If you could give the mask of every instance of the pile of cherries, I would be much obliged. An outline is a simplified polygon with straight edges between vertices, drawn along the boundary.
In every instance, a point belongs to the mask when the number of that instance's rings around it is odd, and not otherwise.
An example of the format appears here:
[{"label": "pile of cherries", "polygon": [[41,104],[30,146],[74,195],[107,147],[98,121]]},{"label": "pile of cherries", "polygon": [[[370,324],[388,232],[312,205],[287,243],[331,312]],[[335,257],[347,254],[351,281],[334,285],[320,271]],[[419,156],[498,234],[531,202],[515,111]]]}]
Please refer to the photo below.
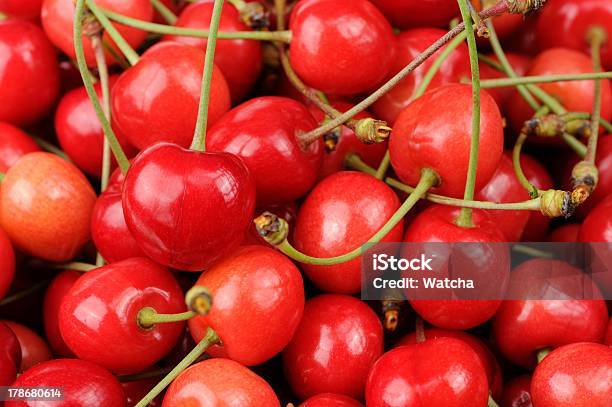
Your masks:
[{"label": "pile of cherries", "polygon": [[[361,256],[347,256],[388,226],[381,242],[612,242],[612,111],[612,83],[609,79],[569,80],[496,88],[495,80],[510,77],[582,74],[612,70],[612,0],[475,0],[468,4],[476,31],[482,91],[474,96],[470,82],[475,56],[465,41],[446,44],[387,92],[376,91],[462,20],[466,0],[366,0],[228,1],[219,9],[220,0],[0,0],[0,387],[60,386],[64,394],[62,402],[6,401],[7,406],[187,406],[418,407],[612,407],[612,320],[604,295],[610,293],[612,282],[599,280],[593,300],[572,299],[579,288],[570,277],[554,287],[560,299],[535,300],[361,301]],[[525,276],[545,275],[553,267],[574,277],[582,272],[568,263],[537,256],[504,273],[502,284],[519,284]],[[583,163],[596,146],[596,176],[580,205],[574,205],[578,163]],[[549,119],[565,126],[551,137],[529,134],[519,161],[526,180],[518,179],[512,149],[519,134],[545,128]],[[373,93],[377,100],[342,125],[318,136],[318,129]],[[473,102],[481,105],[477,167],[471,168]],[[216,34],[213,24],[220,9],[220,26],[211,74],[205,70],[205,50]],[[514,209],[482,209],[482,203],[522,203]],[[489,26],[477,17],[479,10],[496,9]],[[414,198],[423,198],[407,217],[397,217]],[[82,38],[74,35],[75,18],[82,18]],[[464,194],[470,178],[476,195]],[[430,192],[416,196],[410,187]]]}]

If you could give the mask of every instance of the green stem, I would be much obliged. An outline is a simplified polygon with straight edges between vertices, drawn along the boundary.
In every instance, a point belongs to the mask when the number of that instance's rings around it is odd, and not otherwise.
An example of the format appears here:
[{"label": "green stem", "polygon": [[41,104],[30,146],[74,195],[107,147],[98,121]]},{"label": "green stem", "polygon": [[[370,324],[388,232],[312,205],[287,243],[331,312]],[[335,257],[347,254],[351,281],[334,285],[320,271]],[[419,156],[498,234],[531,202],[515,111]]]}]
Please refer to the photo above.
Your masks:
[{"label": "green stem", "polygon": [[5,176],[5,173],[0,172],[0,181],[1,183],[4,178]]},{"label": "green stem", "polygon": [[[104,53],[104,49],[102,45],[101,35],[97,35],[90,38],[96,61],[102,94],[102,108],[106,118],[110,121],[111,117],[110,98],[110,90],[108,69]],[[101,190],[104,191],[107,187],[110,174],[110,145],[105,136],[103,144],[103,154],[101,180]]]},{"label": "green stem", "polygon": [[[593,112],[591,118],[591,134],[588,140],[586,155],[585,154],[584,160],[594,165],[596,157],[599,133],[599,126],[601,114],[602,93],[601,88],[601,80],[594,80],[594,93]],[[588,35],[588,42],[590,43],[593,68],[593,72],[597,73],[601,71],[601,57],[600,53],[602,44],[606,41],[606,33],[601,27],[595,26],[590,29]]]},{"label": "green stem", "polygon": [[[591,114],[587,112],[570,112],[563,115],[561,117],[567,121],[571,121],[573,119],[582,119],[586,120],[591,118]],[[607,133],[612,133],[612,123],[600,117],[599,121],[599,125],[604,128]]]},{"label": "green stem", "polygon": [[527,178],[522,169],[520,158],[522,147],[528,136],[525,132],[521,132],[515,143],[513,150],[512,158],[515,174],[520,183],[527,191],[531,197],[536,197],[540,195],[540,190],[531,183]]},{"label": "green stem", "polygon": [[172,25],[174,25],[178,19],[176,15],[164,4],[159,0],[151,0],[151,3],[154,8],[162,17],[166,22]]},{"label": "green stem", "polygon": [[78,271],[83,272],[87,272],[97,268],[98,266],[86,263],[78,262],[69,262],[71,263],[55,264],[51,265],[51,268],[55,269],[70,270]]},{"label": "green stem", "polygon": [[538,249],[533,247],[520,244],[512,245],[512,250],[520,253],[528,255],[532,257],[541,258],[546,258],[551,259],[555,257],[552,253]]},{"label": "green stem", "polygon": [[51,278],[40,282],[22,291],[13,294],[4,298],[0,302],[0,306],[3,306],[12,303],[28,296],[33,293],[38,291],[49,284],[51,282]]},{"label": "green stem", "polygon": [[542,362],[542,360],[553,350],[550,348],[546,348],[539,350],[536,355],[538,364]]},{"label": "green stem", "polygon": [[[472,86],[472,115],[470,152],[464,196],[464,200],[473,200],[474,196],[478,163],[480,130],[480,79],[478,59],[478,54],[472,19],[467,0],[458,0],[458,3],[464,24],[466,33],[470,59]],[[459,216],[457,220],[457,225],[464,227],[473,227],[472,212],[472,208],[462,208]]]},{"label": "green stem", "polygon": [[381,180],[385,177],[387,171],[390,165],[390,153],[388,147],[387,150],[379,166],[373,175],[378,179]]},{"label": "green stem", "polygon": [[579,157],[584,158],[587,152],[587,147],[574,136],[565,132],[561,133],[561,138],[565,141],[568,146],[574,150]]},{"label": "green stem", "polygon": [[44,150],[52,153],[59,156],[64,159],[68,161],[70,161],[69,157],[59,148],[51,143],[41,138],[36,136],[32,136],[32,137],[36,143],[37,144]]},{"label": "green stem", "polygon": [[487,407],[499,407],[499,406],[492,397],[490,393],[488,399],[487,403]]},{"label": "green stem", "polygon": [[163,323],[168,323],[184,321],[192,318],[199,315],[192,311],[187,311],[182,313],[172,314],[163,314],[157,313],[155,309],[150,307],[143,307],[139,312],[137,316],[137,321],[139,326],[146,329],[150,328],[156,324]]},{"label": "green stem", "polygon": [[148,405],[181,373],[194,362],[212,345],[220,342],[220,340],[216,333],[210,328],[208,328],[205,336],[184,359],[171,370],[154,388],[149,391],[145,397],[138,402],[135,407],[144,407]]},{"label": "green stem", "polygon": [[277,27],[280,31],[285,29],[285,22],[286,4],[286,0],[275,0],[274,3],[277,23]]},{"label": "green stem", "polygon": [[520,85],[555,82],[588,80],[603,79],[607,79],[612,78],[612,72],[597,72],[593,73],[563,74],[553,75],[531,76],[512,78],[488,79],[481,81],[481,88],[490,88],[507,87]]},{"label": "green stem", "polygon": [[214,58],[217,40],[217,36],[224,0],[215,0],[212,13],[210,25],[210,35],[207,42],[200,97],[198,113],[191,149],[198,151],[205,151],[206,134],[208,119],[208,111],[210,99],[210,93],[214,63]]}]

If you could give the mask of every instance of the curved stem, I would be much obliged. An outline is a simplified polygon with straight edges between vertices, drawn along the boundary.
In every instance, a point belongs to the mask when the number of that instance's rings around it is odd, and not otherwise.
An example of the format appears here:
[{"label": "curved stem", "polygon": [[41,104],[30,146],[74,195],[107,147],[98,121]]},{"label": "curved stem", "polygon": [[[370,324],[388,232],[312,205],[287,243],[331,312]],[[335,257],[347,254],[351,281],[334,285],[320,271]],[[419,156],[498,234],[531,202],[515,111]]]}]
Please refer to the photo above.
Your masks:
[{"label": "curved stem", "polygon": [[388,169],[390,165],[390,153],[388,147],[382,160],[377,169],[372,175],[374,175],[377,179],[382,180],[385,176]]},{"label": "curved stem", "polygon": [[220,342],[220,340],[216,333],[210,328],[208,328],[206,334],[202,340],[195,346],[193,350],[189,352],[182,361],[173,368],[158,384],[145,395],[145,397],[138,402],[135,407],[145,407],[156,397],[181,373],[201,356],[210,346]]},{"label": "curved stem", "polygon": [[59,156],[64,159],[68,161],[71,161],[67,155],[59,148],[53,144],[39,137],[35,136],[31,136],[36,143],[40,147],[44,150],[52,153]]},{"label": "curved stem", "polygon": [[[591,119],[591,114],[587,112],[570,112],[563,115],[561,117],[567,121],[571,121],[573,119]],[[601,117],[599,119],[599,125],[604,128],[607,133],[612,133],[612,124],[608,121]]]},{"label": "curved stem", "polygon": [[174,25],[178,19],[176,15],[164,4],[159,0],[151,0],[151,3],[154,8],[162,17],[166,22],[172,25]]},{"label": "curved stem", "polygon": [[163,314],[157,313],[155,309],[150,307],[145,307],[140,310],[137,316],[137,322],[139,326],[146,329],[150,328],[156,324],[161,323],[167,323],[184,321],[192,318],[199,315],[192,311],[187,311],[182,313],[172,314]]},{"label": "curved stem", "polygon": [[37,284],[33,285],[22,291],[15,293],[0,300],[0,306],[3,306],[19,300],[26,297],[35,292],[41,289],[47,285],[53,280],[48,279],[38,282]]},{"label": "curved stem", "polygon": [[584,158],[587,152],[587,147],[574,136],[568,133],[564,132],[561,134],[561,138],[565,141],[568,146],[574,150],[579,157]]},{"label": "curved stem", "polygon": [[[601,88],[601,80],[598,79],[594,81],[594,93],[593,112],[591,118],[591,134],[588,140],[586,155],[585,154],[584,160],[594,165],[596,157],[599,132],[599,125],[601,114],[602,93]],[[590,29],[587,35],[588,36],[587,40],[590,44],[593,69],[595,73],[601,72],[601,57],[600,53],[601,49],[601,45],[605,42],[606,36],[605,31],[601,28],[597,26]]]},{"label": "curved stem", "polygon": [[489,79],[483,80],[481,82],[481,87],[486,89],[489,88],[508,87],[521,85],[542,83],[589,80],[604,79],[612,78],[612,72],[596,72],[592,73],[564,74],[551,75],[531,76],[512,78]]},{"label": "curved stem", "polygon": [[539,189],[530,182],[525,175],[520,161],[520,157],[522,149],[523,143],[527,140],[528,136],[525,132],[521,132],[515,143],[512,154],[512,158],[515,174],[518,180],[522,186],[526,189],[530,196],[535,197],[539,196]]},{"label": "curved stem", "polygon": [[87,272],[97,268],[98,266],[86,263],[78,262],[69,262],[71,263],[55,264],[51,265],[51,268],[56,269],[80,271],[81,272]]},{"label": "curved stem", "polygon": [[214,63],[214,58],[217,40],[217,34],[220,22],[222,7],[225,0],[215,0],[212,13],[210,25],[210,35],[207,42],[200,96],[198,112],[194,135],[192,140],[191,149],[198,151],[205,151],[206,135],[208,120],[208,111],[210,99],[210,93]]}]

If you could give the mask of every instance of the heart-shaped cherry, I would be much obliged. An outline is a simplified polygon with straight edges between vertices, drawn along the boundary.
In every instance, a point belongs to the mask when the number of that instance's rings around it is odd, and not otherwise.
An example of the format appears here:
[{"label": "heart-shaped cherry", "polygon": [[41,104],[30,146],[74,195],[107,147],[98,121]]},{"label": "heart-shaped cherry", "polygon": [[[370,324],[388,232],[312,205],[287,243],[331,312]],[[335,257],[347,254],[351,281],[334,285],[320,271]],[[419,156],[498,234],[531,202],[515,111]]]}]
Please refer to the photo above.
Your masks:
[{"label": "heart-shaped cherry", "polygon": [[48,287],[45,295],[43,309],[43,318],[45,333],[48,342],[56,355],[67,357],[75,356],[74,354],[66,344],[61,335],[59,318],[61,303],[66,295],[82,274],[72,270],[65,270],[56,275]]},{"label": "heart-shaped cherry", "polygon": [[402,29],[413,27],[423,26],[428,27],[433,26],[446,28],[451,20],[455,17],[460,15],[456,0],[429,0],[425,3],[418,0],[406,0],[402,1],[390,0],[371,0],[387,17],[394,25]]},{"label": "heart-shaped cherry", "polygon": [[17,338],[13,331],[4,322],[0,322],[0,386],[9,386],[14,382],[21,363],[21,348]]},{"label": "heart-shaped cherry", "polygon": [[1,12],[12,17],[16,17],[22,19],[27,19],[35,22],[40,19],[42,0],[0,0],[0,12]]},{"label": "heart-shaped cherry", "polygon": [[0,227],[0,300],[4,297],[8,291],[13,281],[15,273],[15,255],[10,240],[4,231]]},{"label": "heart-shaped cherry", "polygon": [[173,268],[192,271],[200,271],[208,267],[216,260],[231,252],[239,245],[251,223],[255,204],[255,187],[249,171],[240,158],[228,153],[204,153],[185,149],[175,144],[159,143],[144,150],[135,158],[124,182],[122,199],[125,219],[130,231],[143,251],[155,261]]},{"label": "heart-shaped cherry", "polygon": [[323,393],[309,398],[299,405],[299,407],[363,407],[363,405],[354,399],[346,396],[337,394],[329,393]]},{"label": "heart-shaped cherry", "polygon": [[4,173],[20,158],[27,153],[40,151],[40,149],[33,139],[20,129],[8,123],[0,122],[0,172]]},{"label": "heart-shaped cherry", "polygon": [[612,242],[612,195],[610,195],[593,208],[583,222],[578,234],[578,240],[584,242]]},{"label": "heart-shaped cherry", "polygon": [[531,383],[531,375],[523,375],[510,380],[504,384],[503,394],[501,400],[500,407],[533,407],[530,391]]},{"label": "heart-shaped cherry", "polygon": [[52,358],[51,352],[47,344],[36,332],[22,324],[12,321],[6,320],[2,322],[13,331],[19,342],[21,350],[21,362],[19,366],[19,372],[23,372],[29,369],[36,364],[46,361]]}]

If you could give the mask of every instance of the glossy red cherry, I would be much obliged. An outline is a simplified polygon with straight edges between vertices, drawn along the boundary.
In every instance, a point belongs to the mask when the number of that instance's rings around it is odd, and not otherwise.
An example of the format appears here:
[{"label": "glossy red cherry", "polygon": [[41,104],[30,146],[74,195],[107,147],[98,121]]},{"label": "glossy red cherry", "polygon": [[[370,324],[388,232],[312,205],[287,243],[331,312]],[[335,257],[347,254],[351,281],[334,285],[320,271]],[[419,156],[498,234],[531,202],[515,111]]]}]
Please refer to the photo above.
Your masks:
[{"label": "glossy red cherry", "polygon": [[[245,98],[257,80],[262,68],[262,54],[261,43],[257,41],[239,39],[235,40],[225,40],[221,39],[217,43],[214,62],[221,69],[229,87],[233,103],[238,102]],[[209,29],[214,1],[210,0],[205,0],[190,5],[182,11],[174,26],[201,29]],[[231,3],[223,6],[220,23],[219,30],[230,32],[235,31],[247,31],[251,30],[241,20],[238,10]],[[200,38],[181,36],[167,36],[163,38],[194,46],[201,49],[205,49],[207,41]]]},{"label": "glossy red cherry", "polygon": [[[596,291],[593,296],[601,295],[586,274],[562,261],[545,259],[533,259],[522,263],[511,272],[510,293],[517,289],[520,295],[509,295],[515,298],[527,298],[504,301],[496,314],[492,325],[494,340],[504,357],[518,365],[527,367],[535,365],[537,351],[545,348],[556,347],[580,341],[602,342],[608,320],[608,315],[605,301],[600,299],[584,300],[571,298],[584,295],[583,290],[592,289]],[[553,299],[541,297],[550,292],[558,294]]]},{"label": "glossy red cherry", "polygon": [[533,407],[530,391],[531,381],[531,376],[527,375],[523,375],[513,379],[505,383],[503,393],[501,400],[500,407]]},{"label": "glossy red cherry", "polygon": [[612,397],[612,348],[600,344],[583,342],[564,346],[553,351],[537,366],[533,374],[531,386],[531,393],[534,405],[538,407],[609,407]]},{"label": "glossy red cherry", "polygon": [[[397,118],[390,138],[389,149],[392,166],[401,180],[411,185],[416,185],[420,177],[421,169],[430,168],[437,172],[441,179],[441,185],[431,190],[447,196],[462,197],[467,176],[471,135],[471,113],[472,107],[471,87],[467,85],[452,84],[439,87],[426,93],[406,107]],[[481,188],[489,181],[499,164],[503,148],[503,129],[501,116],[495,101],[486,91],[481,91],[480,149],[476,183],[476,189]]]},{"label": "glossy red cherry", "polygon": [[347,396],[330,393],[323,393],[318,395],[311,397],[299,405],[299,407],[363,407],[363,405],[357,401]]},{"label": "glossy red cherry", "polygon": [[[122,407],[126,405],[125,396],[118,380],[108,371],[93,363],[77,359],[57,359],[42,363],[30,369],[20,376],[13,385],[19,387],[62,387],[64,399],[59,404],[69,406],[77,406]],[[17,401],[10,401],[5,403],[5,407],[22,407],[29,406],[31,402]],[[57,402],[43,402],[39,401],[35,404],[57,404]]]},{"label": "glossy red cherry", "polygon": [[[367,0],[300,0],[294,7],[291,14],[289,27],[292,32],[290,48],[290,61],[297,74],[310,86],[326,93],[348,95],[360,93],[374,88],[386,77],[393,63],[395,43],[391,26],[380,12]],[[352,71],[350,75],[346,75],[348,70]]]},{"label": "glossy red cherry", "polygon": [[437,338],[420,343],[396,348],[384,354],[374,365],[369,375],[366,387],[366,403],[368,407],[413,407],[430,406],[463,407],[486,406],[488,397],[488,383],[486,374],[481,361],[477,354],[463,341],[452,338]]},{"label": "glossy red cherry", "polygon": [[[546,168],[531,156],[525,154],[521,154],[521,167],[529,182],[541,190],[547,190],[553,188],[554,184],[552,179]],[[522,235],[521,240],[526,241],[531,241],[536,242],[544,240],[547,231],[550,223],[550,218],[537,211],[530,211],[527,223]],[[511,156],[510,151],[507,155]]]},{"label": "glossy red cherry", "polygon": [[254,183],[247,168],[237,156],[225,153],[203,153],[185,149],[175,144],[159,143],[141,152],[134,160],[124,182],[122,199],[125,219],[130,231],[143,251],[154,260],[162,264],[181,270],[200,271],[208,267],[216,260],[233,251],[240,243],[251,224],[255,203],[255,192]]},{"label": "glossy red cherry", "polygon": [[0,227],[0,300],[4,297],[8,291],[13,281],[15,273],[15,255],[10,240],[4,231]]},{"label": "glossy red cherry", "polygon": [[556,228],[549,233],[544,241],[553,242],[578,242],[578,235],[582,224],[576,224],[572,223],[570,224],[562,225]]},{"label": "glossy red cherry", "polygon": [[612,346],[612,318],[611,318],[608,324],[608,326],[605,338],[603,343],[606,345],[611,346]]},{"label": "glossy red cherry", "polygon": [[23,372],[27,370],[38,363],[46,361],[52,358],[51,352],[45,341],[35,332],[31,329],[19,323],[6,320],[2,322],[9,327],[13,331],[19,342],[21,350],[21,362],[19,366],[19,371]]},{"label": "glossy red cherry", "polygon": [[0,12],[1,12],[9,16],[23,19],[27,19],[35,22],[40,19],[42,0],[0,0]]},{"label": "glossy red cherry", "polygon": [[[372,107],[377,116],[392,125],[401,111],[410,104],[414,91],[422,82],[424,77],[441,51],[438,51],[388,92],[381,97]],[[400,33],[396,37],[397,48],[392,68],[389,74],[389,78],[397,73],[439,38],[445,34],[445,30],[434,28],[418,28]],[[468,48],[466,44],[460,44],[451,54],[440,67],[428,86],[429,91],[444,84],[458,82],[464,78],[470,78],[470,69]]]},{"label": "glossy red cherry", "polygon": [[390,0],[371,0],[396,27],[403,29],[411,27],[422,26],[428,27],[433,26],[446,28],[453,17],[459,16],[459,10],[456,2],[452,0],[428,0],[424,2],[417,0],[406,0],[402,1]]},{"label": "glossy red cherry", "polygon": [[0,76],[0,121],[7,122],[17,125],[29,125],[44,117],[50,110],[59,92],[59,72],[55,50],[41,29],[28,21],[7,19],[0,22],[0,58],[3,62],[3,67]]},{"label": "glossy red cherry", "polygon": [[596,206],[588,215],[585,219],[578,234],[578,240],[584,242],[612,242],[612,195],[610,195]]},{"label": "glossy red cherry", "polygon": [[[596,158],[596,165],[599,171],[599,175],[597,185],[594,191],[584,203],[579,206],[577,216],[580,218],[584,218],[603,200],[608,196],[612,194],[612,135],[607,134],[599,137]],[[567,180],[571,179],[571,172],[574,166],[580,159],[576,157],[567,163],[564,175],[567,174],[565,178]]]},{"label": "glossy red cherry", "polygon": [[302,320],[294,337],[283,353],[283,360],[286,377],[294,392],[303,400],[318,394],[330,392],[347,396],[357,399],[363,399],[365,382],[369,371],[376,360],[383,352],[383,333],[382,326],[376,315],[364,302],[352,297],[340,295],[320,295],[307,301]]},{"label": "glossy red cherry", "polygon": [[[187,148],[191,143],[196,123],[200,95],[204,56],[204,50],[184,44],[168,41],[164,41],[153,46],[144,53],[137,64],[120,75],[113,89],[111,101],[113,123],[131,144],[141,149],[160,141],[166,141],[176,143]],[[230,108],[230,95],[227,83],[218,67],[213,69],[208,117],[209,128]]]},{"label": "glossy red cherry", "polygon": [[[328,177],[319,183],[307,197],[299,211],[294,233],[294,245],[300,251],[313,257],[332,257],[346,253],[364,244],[387,222],[400,206],[398,196],[386,184],[372,176],[363,173],[348,171],[342,171]],[[324,291],[346,294],[359,293],[361,286],[361,256],[348,262],[331,266],[317,266],[305,264],[302,267],[308,278]],[[400,221],[381,241],[385,242],[395,242],[400,241],[404,227]]]},{"label": "glossy red cherry", "polygon": [[11,167],[4,177],[0,191],[0,224],[17,248],[33,256],[50,261],[66,261],[72,259],[90,238],[90,217],[96,197],[91,185],[83,175],[74,165],[55,155],[44,152],[36,152],[25,155]]},{"label": "glossy red cherry", "polygon": [[304,150],[300,147],[297,136],[302,132],[306,132],[315,128],[317,123],[305,106],[291,99],[276,97],[260,97],[248,101],[231,110],[212,128],[207,136],[206,146],[209,151],[222,151],[240,156],[244,161],[254,178],[257,190],[257,202],[259,206],[292,202],[306,193],[316,181],[323,152],[322,142],[317,140]]},{"label": "glossy red cherry", "polygon": [[195,341],[199,343],[205,335],[208,327],[212,328],[221,339],[223,345],[210,347],[210,355],[226,357],[248,366],[261,364],[280,352],[288,344],[297,328],[304,309],[304,291],[302,278],[296,266],[285,256],[268,247],[256,246],[246,246],[220,261],[201,275],[196,284],[206,287],[211,291],[215,303],[208,315],[189,319],[189,329]]},{"label": "glossy red cherry", "polygon": [[[41,12],[42,25],[51,42],[72,59],[76,59],[73,38],[73,24],[75,5],[72,0],[44,0]],[[153,9],[149,0],[100,0],[95,3],[101,8],[133,18],[150,22],[153,18]],[[132,47],[136,48],[143,42],[147,32],[115,23],[113,25],[122,36]],[[96,64],[94,53],[89,39],[83,34],[83,43],[87,64],[93,68]],[[103,39],[110,44],[116,52],[120,52],[108,34],[104,33]],[[106,59],[109,64],[117,63],[109,51],[105,51]]]},{"label": "glossy red cherry", "polygon": [[20,158],[24,155],[31,152],[40,151],[40,149],[33,139],[20,129],[8,123],[0,122],[0,172],[4,173]]},{"label": "glossy red cherry", "polygon": [[178,376],[169,387],[163,401],[162,407],[177,407],[189,405],[209,406],[229,406],[237,404],[247,406],[270,407],[279,407],[280,403],[273,390],[266,381],[245,367],[234,361],[226,359],[210,359],[191,366]]},{"label": "glossy red cherry", "polygon": [[61,335],[59,324],[60,307],[63,300],[66,295],[82,274],[72,270],[65,270],[56,275],[47,289],[44,300],[43,311],[43,318],[45,333],[48,342],[56,355],[67,357],[75,355],[66,344]]},{"label": "glossy red cherry", "polygon": [[21,348],[17,338],[13,331],[4,322],[0,322],[0,386],[9,386],[14,382],[21,362]]},{"label": "glossy red cherry", "polygon": [[155,363],[171,350],[178,340],[185,325],[184,322],[162,323],[146,328],[140,327],[137,321],[140,310],[149,306],[159,313],[168,314],[184,312],[185,306],[182,292],[173,275],[166,269],[145,258],[133,258],[101,267],[83,274],[74,284],[62,301],[59,316],[61,334],[67,345],[79,358],[92,361],[116,373],[125,374],[140,372]]}]

